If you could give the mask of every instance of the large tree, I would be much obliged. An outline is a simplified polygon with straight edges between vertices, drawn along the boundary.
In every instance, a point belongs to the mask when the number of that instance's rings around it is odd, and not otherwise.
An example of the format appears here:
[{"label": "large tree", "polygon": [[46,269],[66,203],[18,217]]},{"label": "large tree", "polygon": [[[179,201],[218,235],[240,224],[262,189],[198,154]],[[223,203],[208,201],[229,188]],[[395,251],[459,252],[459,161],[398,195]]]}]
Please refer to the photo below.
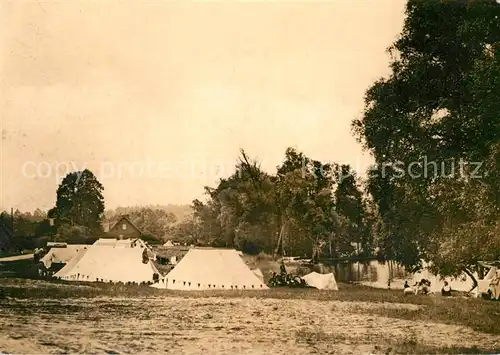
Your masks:
[{"label": "large tree", "polygon": [[73,172],[66,175],[57,189],[57,196],[56,205],[48,214],[49,218],[55,218],[57,227],[66,225],[73,226],[82,226],[94,230],[100,229],[100,223],[104,210],[103,186],[89,169],[83,171]]},{"label": "large tree", "polygon": [[356,251],[358,255],[371,255],[373,248],[372,235],[368,221],[368,214],[366,206],[366,202],[363,197],[363,193],[358,185],[358,180],[355,171],[348,165],[343,164],[336,169],[337,188],[335,191],[335,211],[341,216],[345,218],[346,226],[346,242],[352,243],[356,243]]},{"label": "large tree", "polygon": [[222,179],[216,188],[206,188],[206,192],[209,199],[206,203],[197,200],[193,201],[194,216],[202,232],[205,236],[205,243],[216,246],[234,246],[251,253],[271,250],[276,231],[274,189],[271,176],[263,172],[256,161],[252,161],[242,150],[239,162],[235,173],[226,179]]},{"label": "large tree", "polygon": [[[386,253],[409,266],[419,267],[421,258],[432,261],[435,269],[445,275],[453,275],[464,271],[470,274],[478,259],[500,257],[498,225],[500,219],[499,198],[499,178],[500,105],[495,96],[500,88],[500,5],[494,0],[456,1],[430,1],[410,0],[407,4],[404,28],[399,38],[390,48],[392,73],[389,77],[376,82],[366,93],[364,115],[353,123],[357,135],[364,145],[375,156],[376,164],[371,171],[368,185],[382,217],[381,234]],[[480,164],[482,169],[475,171]]]},{"label": "large tree", "polygon": [[350,243],[345,243],[345,219],[338,215],[334,203],[333,194],[335,183],[334,165],[324,163],[309,158],[294,149],[290,148],[286,150],[284,163],[278,168],[276,180],[280,218],[283,231],[281,241],[286,241],[289,246],[295,246],[292,251],[309,254],[315,258],[325,254],[330,257],[345,253],[350,247]]}]

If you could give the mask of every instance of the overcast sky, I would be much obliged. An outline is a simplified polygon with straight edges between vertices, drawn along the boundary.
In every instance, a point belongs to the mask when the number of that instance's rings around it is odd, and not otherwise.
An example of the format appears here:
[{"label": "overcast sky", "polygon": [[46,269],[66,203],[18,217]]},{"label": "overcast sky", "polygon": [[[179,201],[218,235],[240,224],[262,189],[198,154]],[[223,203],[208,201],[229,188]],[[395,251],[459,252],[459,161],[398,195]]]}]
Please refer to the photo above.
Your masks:
[{"label": "overcast sky", "polygon": [[405,2],[401,0],[340,0],[329,3],[239,3],[235,2],[173,3],[158,1],[2,1],[0,17],[1,155],[0,208],[31,211],[38,207],[45,210],[54,206],[58,181],[67,170],[90,168],[103,183],[106,207],[149,204],[188,203],[202,195],[204,185],[215,185],[220,174],[229,175],[241,148],[260,160],[265,171],[274,172],[288,146],[293,146],[315,159],[347,163],[364,172],[372,160],[351,135],[350,122],[362,112],[364,92],[376,79],[388,73],[388,56],[385,50],[402,29]]}]

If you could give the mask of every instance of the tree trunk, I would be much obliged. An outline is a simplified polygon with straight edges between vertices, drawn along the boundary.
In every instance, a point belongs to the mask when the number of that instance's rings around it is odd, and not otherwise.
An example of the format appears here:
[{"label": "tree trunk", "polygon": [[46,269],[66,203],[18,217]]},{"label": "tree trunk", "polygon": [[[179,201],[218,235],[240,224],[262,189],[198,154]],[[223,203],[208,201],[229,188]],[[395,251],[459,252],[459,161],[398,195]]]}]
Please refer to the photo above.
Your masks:
[{"label": "tree trunk", "polygon": [[388,288],[389,290],[391,286],[392,276],[392,272],[393,274],[392,270],[393,266],[392,264],[392,260],[389,260],[388,263],[388,269],[389,273],[388,282]]},{"label": "tree trunk", "polygon": [[330,233],[329,238],[329,257],[332,258],[333,258],[332,251],[332,233]]},{"label": "tree trunk", "polygon": [[483,266],[479,266],[478,271],[478,275],[479,279],[484,279],[484,268]]},{"label": "tree trunk", "polygon": [[274,256],[275,258],[278,253],[280,248],[280,242],[282,245],[282,243],[284,232],[285,227],[286,223],[284,223],[281,227],[278,239],[276,246],[273,257]]},{"label": "tree trunk", "polygon": [[472,279],[473,283],[473,287],[468,291],[469,293],[473,291],[478,285],[478,283],[475,277],[471,271],[469,269],[465,268],[464,267],[464,272]]}]

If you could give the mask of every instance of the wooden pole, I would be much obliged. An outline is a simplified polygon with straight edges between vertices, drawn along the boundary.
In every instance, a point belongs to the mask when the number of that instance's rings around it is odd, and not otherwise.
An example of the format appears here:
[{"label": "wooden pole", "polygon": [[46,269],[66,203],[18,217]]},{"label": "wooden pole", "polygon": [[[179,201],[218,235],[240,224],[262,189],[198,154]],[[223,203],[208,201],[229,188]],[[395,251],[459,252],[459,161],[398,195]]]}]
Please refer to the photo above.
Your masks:
[{"label": "wooden pole", "polygon": [[[357,276],[358,280],[357,280],[358,282],[361,281],[360,270],[360,261],[358,261],[357,264]],[[357,243],[357,255],[359,258],[360,250],[360,245],[361,244]]]},{"label": "wooden pole", "polygon": [[[284,237],[286,225],[286,221],[281,227],[279,236],[278,240],[274,254],[276,255],[274,256],[278,255],[281,246],[281,252],[281,253],[283,257],[284,249]],[[280,244],[281,242],[281,245]]]},{"label": "wooden pole", "polygon": [[14,219],[14,214],[12,206],[11,208],[11,223],[12,235],[14,238],[15,234]]},{"label": "wooden pole", "polygon": [[285,244],[284,241],[285,240],[286,230],[284,230],[284,232],[283,236],[281,240],[281,253],[282,258],[285,256],[284,245]]},{"label": "wooden pole", "polygon": [[389,260],[388,265],[389,272],[388,285],[388,289],[392,288],[391,287],[392,275],[392,269],[393,265],[392,264],[392,260]]}]

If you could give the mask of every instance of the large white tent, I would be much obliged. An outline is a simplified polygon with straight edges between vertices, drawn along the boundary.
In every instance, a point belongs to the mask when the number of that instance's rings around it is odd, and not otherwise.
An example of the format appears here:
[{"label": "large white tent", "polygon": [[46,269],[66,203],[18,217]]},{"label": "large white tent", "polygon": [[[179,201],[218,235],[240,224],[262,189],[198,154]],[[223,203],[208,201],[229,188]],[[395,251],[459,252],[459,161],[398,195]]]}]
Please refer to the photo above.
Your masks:
[{"label": "large white tent", "polygon": [[333,273],[323,274],[318,273],[312,272],[302,277],[309,286],[314,287],[321,290],[333,290],[337,291],[338,287]]},{"label": "large white tent", "polygon": [[257,276],[260,281],[261,279],[261,282],[264,282],[264,276],[262,272],[259,268],[254,269],[250,270]]},{"label": "large white tent", "polygon": [[160,274],[150,259],[143,264],[143,254],[145,249],[139,246],[133,247],[123,247],[123,245],[114,246],[99,244],[94,244],[84,253],[77,254],[74,259],[70,261],[67,266],[60,270],[55,276],[65,280],[84,281],[94,282],[98,281],[107,282],[130,282],[139,283],[153,281],[153,274]]},{"label": "large white tent", "polygon": [[225,290],[260,290],[268,288],[250,269],[234,249],[191,248],[188,252],[169,274],[157,284],[153,285],[154,287],[178,290],[208,290],[212,289]]}]

